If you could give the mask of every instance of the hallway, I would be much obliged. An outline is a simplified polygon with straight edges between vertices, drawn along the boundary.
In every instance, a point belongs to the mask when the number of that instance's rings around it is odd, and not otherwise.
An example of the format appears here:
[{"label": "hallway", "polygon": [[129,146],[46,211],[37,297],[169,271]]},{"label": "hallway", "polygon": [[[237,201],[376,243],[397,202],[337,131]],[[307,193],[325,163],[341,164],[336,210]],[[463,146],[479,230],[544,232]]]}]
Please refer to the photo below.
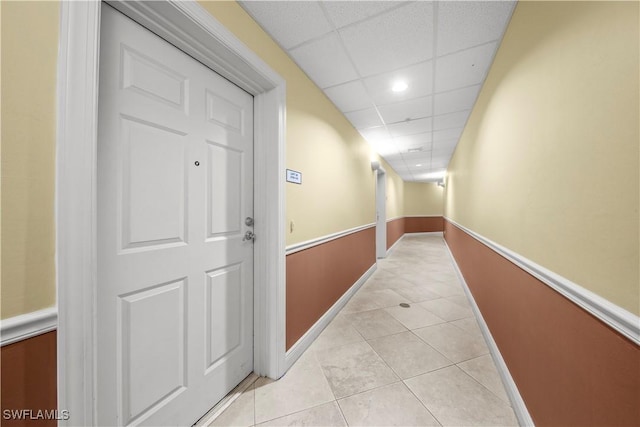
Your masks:
[{"label": "hallway", "polygon": [[[407,234],[396,246],[389,257],[378,262],[378,269],[354,296],[286,375],[278,381],[260,377],[209,426],[289,425],[326,426],[378,425],[427,426],[518,425],[507,396],[441,236]],[[410,303],[410,308],[401,307],[399,303]]]}]

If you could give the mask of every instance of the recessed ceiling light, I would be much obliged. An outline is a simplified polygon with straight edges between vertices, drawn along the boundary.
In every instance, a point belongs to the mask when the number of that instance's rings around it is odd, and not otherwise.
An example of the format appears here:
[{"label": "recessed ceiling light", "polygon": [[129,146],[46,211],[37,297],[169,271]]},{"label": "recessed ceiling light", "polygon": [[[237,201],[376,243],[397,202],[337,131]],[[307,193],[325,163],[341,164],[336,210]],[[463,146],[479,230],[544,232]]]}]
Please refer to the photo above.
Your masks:
[{"label": "recessed ceiling light", "polygon": [[405,91],[408,87],[407,83],[403,81],[398,81],[393,84],[392,89],[393,92],[401,92]]},{"label": "recessed ceiling light", "polygon": [[422,166],[422,164],[416,164],[416,167],[418,167]]}]

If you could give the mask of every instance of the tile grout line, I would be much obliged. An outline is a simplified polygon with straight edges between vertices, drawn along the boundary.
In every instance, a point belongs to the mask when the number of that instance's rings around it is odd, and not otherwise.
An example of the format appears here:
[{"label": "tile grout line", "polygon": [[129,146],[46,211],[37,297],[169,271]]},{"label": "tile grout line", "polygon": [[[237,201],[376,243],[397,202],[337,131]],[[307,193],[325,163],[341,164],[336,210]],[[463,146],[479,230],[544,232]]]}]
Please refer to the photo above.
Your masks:
[{"label": "tile grout line", "polygon": [[[496,397],[502,402],[506,404],[513,409],[507,394],[507,401],[506,401],[495,393],[494,391],[490,389],[482,382],[469,373],[463,368],[458,365],[464,363],[465,363],[470,361],[476,359],[489,355],[492,363],[494,363],[490,353],[488,353],[480,356],[457,363],[455,365],[468,376],[487,390]],[[502,383],[497,372],[496,373],[502,386]],[[506,389],[505,392],[506,395]]]},{"label": "tile grout line", "polygon": [[[404,379],[402,382],[404,385],[409,391],[427,411],[441,427],[443,424],[431,411],[427,406],[414,392],[408,384],[407,385]],[[440,368],[443,369],[445,368]]]},{"label": "tile grout line", "polygon": [[[439,425],[443,425],[437,417],[431,412],[427,406],[413,391],[406,382],[415,378],[425,375],[434,373],[454,366],[461,371],[474,382],[480,385],[500,402],[513,410],[510,404],[506,402],[479,380],[463,369],[460,365],[469,361],[485,357],[488,353],[481,354],[458,362],[454,362],[441,352],[415,333],[415,330],[422,329],[445,324],[452,324],[452,326],[466,335],[473,336],[475,334],[452,323],[465,319],[473,319],[477,323],[477,319],[474,313],[470,316],[452,320],[445,320],[441,323],[435,324],[413,329],[407,327],[392,315],[385,310],[396,306],[394,305],[386,307],[382,307],[374,309],[351,313],[343,313],[344,308],[336,315],[350,315],[378,310],[384,311],[405,328],[405,330],[378,337],[368,339],[364,337],[360,331],[351,325],[352,328],[363,341],[342,344],[334,347],[327,347],[319,350],[326,351],[331,349],[364,342],[382,362],[384,366],[390,370],[397,379],[392,382],[338,398],[337,397],[318,357],[318,350],[312,347],[306,350],[312,352],[315,363],[317,363],[322,375],[332,394],[333,400],[325,402],[303,409],[280,416],[263,422],[269,422],[316,408],[320,406],[335,402],[345,425],[349,425],[342,407],[339,401],[346,399],[396,384],[402,383],[427,411]],[[410,331],[418,340],[426,345],[440,355],[451,364],[403,379],[376,350],[371,344],[372,341],[402,334]],[[243,389],[244,393],[252,387],[254,388],[253,404],[254,412],[253,416],[254,426],[257,425],[256,400],[255,385],[259,379],[257,376],[248,386]],[[371,292],[376,292],[390,290],[397,294],[393,288],[384,288]],[[451,297],[457,297],[460,295],[454,295],[449,297],[441,297],[437,299],[447,299]],[[463,308],[465,307],[450,300],[451,303]],[[439,316],[425,308],[426,311],[439,318]],[[448,260],[442,260],[438,265],[445,263]],[[487,344],[483,336],[483,343]],[[423,287],[416,284],[415,287]],[[410,245],[399,245],[400,247]],[[370,280],[373,278],[369,278],[365,284]],[[402,268],[407,266],[399,265]],[[420,304],[412,302],[411,304]]]}]

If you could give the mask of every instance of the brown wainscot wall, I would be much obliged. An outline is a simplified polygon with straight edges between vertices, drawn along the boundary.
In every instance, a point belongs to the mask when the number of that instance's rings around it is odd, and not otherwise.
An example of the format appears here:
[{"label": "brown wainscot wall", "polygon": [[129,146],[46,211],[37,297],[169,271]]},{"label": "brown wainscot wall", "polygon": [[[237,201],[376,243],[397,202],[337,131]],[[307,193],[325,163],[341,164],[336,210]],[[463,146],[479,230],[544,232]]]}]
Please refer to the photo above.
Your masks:
[{"label": "brown wainscot wall", "polygon": [[286,256],[286,346],[287,350],[300,339],[367,270],[376,263],[375,250],[375,228],[371,227]]},{"label": "brown wainscot wall", "polygon": [[444,232],[444,220],[442,216],[411,216],[409,217],[404,217],[405,221],[404,232],[407,233],[438,232]]},{"label": "brown wainscot wall", "polygon": [[444,220],[442,216],[410,216],[408,217],[402,217],[393,219],[387,222],[387,249],[391,248],[405,233],[441,232],[444,232]]},{"label": "brown wainscot wall", "polygon": [[387,221],[386,227],[387,241],[387,250],[393,246],[405,233],[405,217],[400,217]]},{"label": "brown wainscot wall", "polygon": [[484,244],[450,222],[445,221],[445,238],[515,382],[536,426],[640,426],[640,347]]},{"label": "brown wainscot wall", "polygon": [[38,418],[38,410],[45,411],[53,411],[57,409],[57,401],[56,332],[54,331],[3,346],[0,350],[1,368],[1,402],[0,425],[5,426],[57,426],[57,420],[27,419],[10,419],[5,411],[32,410],[31,418]]}]

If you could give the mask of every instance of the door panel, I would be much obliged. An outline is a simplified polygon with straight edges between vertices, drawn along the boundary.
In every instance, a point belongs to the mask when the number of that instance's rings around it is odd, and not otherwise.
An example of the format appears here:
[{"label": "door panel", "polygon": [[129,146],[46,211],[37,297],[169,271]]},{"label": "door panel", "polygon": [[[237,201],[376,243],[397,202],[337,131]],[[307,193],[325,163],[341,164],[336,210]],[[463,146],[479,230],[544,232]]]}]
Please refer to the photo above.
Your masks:
[{"label": "door panel", "polygon": [[156,124],[142,123],[131,118],[121,117],[123,154],[121,220],[124,250],[139,247],[151,248],[167,244],[185,242],[187,225],[186,205],[187,201],[186,156],[185,148],[187,144],[185,133],[161,127]]},{"label": "door panel", "polygon": [[[207,358],[206,370],[209,371],[239,348],[243,341],[242,328],[242,314],[243,310],[241,290],[242,272],[240,265],[235,265],[207,273],[206,304],[207,328],[206,332],[208,357]],[[230,327],[221,327],[228,324]]]},{"label": "door panel", "polygon": [[208,223],[208,237],[212,238],[221,235],[237,234],[241,232],[241,197],[243,156],[242,152],[207,141],[209,172],[207,183],[208,189],[207,193]]},{"label": "door panel", "polygon": [[253,216],[253,97],[110,7],[103,4],[101,43],[98,141],[98,311],[97,315],[98,357],[98,423],[102,425],[191,425],[253,370],[253,242],[243,240],[246,217]]},{"label": "door panel", "polygon": [[123,89],[129,89],[141,94],[149,96],[154,99],[175,107],[185,110],[188,103],[186,98],[187,78],[181,75],[175,71],[148,57],[141,53],[137,52],[130,47],[123,43],[122,46],[122,75]]},{"label": "door panel", "polygon": [[[185,298],[186,278],[160,285],[121,297],[118,302],[119,316],[122,320],[119,330],[119,342],[122,362],[121,371],[123,402],[124,424],[128,424],[135,419],[143,417],[149,411],[160,405],[165,405],[185,390],[187,377],[186,366],[186,302]],[[157,310],[162,310],[163,316],[156,316]]]}]

